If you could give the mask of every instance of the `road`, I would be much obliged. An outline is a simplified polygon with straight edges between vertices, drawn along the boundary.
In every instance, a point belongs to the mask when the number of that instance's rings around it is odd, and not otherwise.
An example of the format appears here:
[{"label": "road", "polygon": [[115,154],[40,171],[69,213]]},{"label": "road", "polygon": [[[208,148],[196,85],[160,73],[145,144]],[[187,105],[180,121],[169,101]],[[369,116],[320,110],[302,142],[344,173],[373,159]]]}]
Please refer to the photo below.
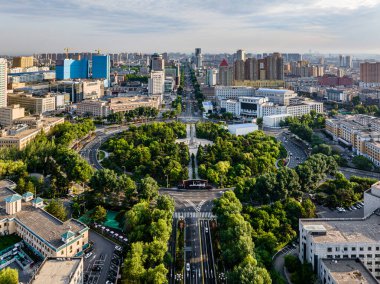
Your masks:
[{"label": "road", "polygon": [[202,255],[203,277],[204,283],[209,284],[214,283],[212,284],[216,283],[216,282],[215,262],[212,247],[211,232],[210,225],[210,221],[208,220],[201,220],[199,221],[200,225],[199,228],[200,228]]},{"label": "road", "polygon": [[288,167],[293,168],[294,168],[301,163],[303,163],[307,158],[307,156],[305,152],[301,147],[296,144],[283,132],[276,136],[277,140],[281,141],[283,145],[287,151],[289,156],[289,160]]}]

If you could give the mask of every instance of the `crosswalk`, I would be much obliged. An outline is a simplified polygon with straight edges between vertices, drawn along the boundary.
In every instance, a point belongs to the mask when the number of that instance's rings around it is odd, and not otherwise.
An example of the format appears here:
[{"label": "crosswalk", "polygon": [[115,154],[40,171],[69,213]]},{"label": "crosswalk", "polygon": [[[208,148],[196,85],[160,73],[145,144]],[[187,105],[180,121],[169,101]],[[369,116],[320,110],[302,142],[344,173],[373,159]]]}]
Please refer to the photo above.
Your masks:
[{"label": "crosswalk", "polygon": [[[186,203],[191,207],[193,207],[196,212],[200,212],[201,210],[201,208],[206,201],[207,200],[203,200],[197,205],[196,205],[190,200],[186,199],[185,202],[188,202]],[[185,206],[188,207],[187,205]]]},{"label": "crosswalk", "polygon": [[217,217],[210,212],[174,212],[173,217],[174,218],[178,219],[185,218],[198,218],[213,219]]}]

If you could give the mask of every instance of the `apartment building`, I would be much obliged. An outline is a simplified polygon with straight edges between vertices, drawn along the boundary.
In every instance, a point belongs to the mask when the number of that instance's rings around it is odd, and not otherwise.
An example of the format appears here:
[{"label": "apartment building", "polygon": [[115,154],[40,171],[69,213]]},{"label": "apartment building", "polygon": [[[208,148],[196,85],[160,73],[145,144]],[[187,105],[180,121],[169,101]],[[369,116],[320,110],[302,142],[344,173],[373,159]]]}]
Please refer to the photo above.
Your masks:
[{"label": "apartment building", "polygon": [[25,68],[32,67],[34,64],[34,60],[33,56],[18,56],[20,57],[15,57],[13,58],[13,62],[12,67],[15,68]]},{"label": "apartment building", "polygon": [[56,100],[54,96],[47,95],[41,96],[34,96],[31,94],[20,93],[22,94],[8,94],[8,105],[15,105],[15,104],[19,105],[29,111],[30,113],[35,114],[42,114],[47,112],[56,110]]},{"label": "apartment building", "polygon": [[39,198],[34,198],[32,193],[27,193],[22,196],[9,187],[15,188],[15,183],[4,180],[0,182],[0,235],[17,234],[27,243],[36,250],[46,257],[73,257],[81,253],[83,249],[88,243],[88,227],[75,219],[71,219],[63,222],[51,215],[43,209],[43,201]]},{"label": "apartment building", "polygon": [[380,119],[365,115],[356,115],[352,116],[342,116],[335,119],[330,119],[326,120],[326,131],[332,135],[334,140],[342,143],[351,148],[355,154],[365,156],[378,166],[380,166]]},{"label": "apartment building", "polygon": [[83,284],[83,258],[79,257],[65,258],[67,257],[47,257],[40,266],[36,272],[33,276],[29,284],[44,284],[48,283],[63,284]]},{"label": "apartment building", "polygon": [[164,89],[165,75],[163,71],[152,71],[148,80],[148,93],[151,95],[161,95],[164,93]]},{"label": "apartment building", "polygon": [[0,107],[4,107],[7,106],[7,60],[3,58],[0,58]]}]

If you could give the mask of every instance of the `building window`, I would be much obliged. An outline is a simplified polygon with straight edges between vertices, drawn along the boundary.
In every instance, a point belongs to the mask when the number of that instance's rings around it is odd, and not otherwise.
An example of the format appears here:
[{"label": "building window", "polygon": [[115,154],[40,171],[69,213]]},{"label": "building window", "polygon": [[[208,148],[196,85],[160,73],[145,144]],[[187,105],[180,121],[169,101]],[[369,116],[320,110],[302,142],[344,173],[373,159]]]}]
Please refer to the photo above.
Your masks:
[{"label": "building window", "polygon": [[364,258],[364,256],[365,255],[361,254],[360,253],[359,258]]},{"label": "building window", "polygon": [[344,251],[347,251],[349,249],[346,247],[344,247]]},{"label": "building window", "polygon": [[340,251],[340,247],[336,247],[335,250],[337,252],[339,252]]},{"label": "building window", "polygon": [[360,247],[359,250],[362,251],[364,250],[364,247]]},{"label": "building window", "polygon": [[372,258],[372,254],[367,254],[367,258]]},{"label": "building window", "polygon": [[371,251],[372,249],[372,247],[368,247],[368,251]]},{"label": "building window", "polygon": [[380,254],[375,254],[375,257],[378,258],[380,257]]},{"label": "building window", "polygon": [[327,248],[327,252],[332,252],[332,248]]},{"label": "building window", "polygon": [[332,258],[332,255],[327,255],[327,258]]},{"label": "building window", "polygon": [[356,255],[351,255],[351,258],[356,258]]},{"label": "building window", "polygon": [[356,247],[352,247],[352,251],[356,251]]},{"label": "building window", "polygon": [[340,257],[340,255],[335,255],[335,258],[339,259]]}]

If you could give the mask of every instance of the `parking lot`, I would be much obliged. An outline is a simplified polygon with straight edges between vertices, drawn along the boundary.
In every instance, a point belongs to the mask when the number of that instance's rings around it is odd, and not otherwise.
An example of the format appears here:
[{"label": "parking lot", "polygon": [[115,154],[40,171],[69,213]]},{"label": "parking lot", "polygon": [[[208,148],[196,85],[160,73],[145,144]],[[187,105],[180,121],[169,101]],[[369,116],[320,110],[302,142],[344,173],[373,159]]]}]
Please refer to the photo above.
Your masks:
[{"label": "parking lot", "polygon": [[85,274],[84,279],[85,279],[84,284],[94,284],[115,283],[117,278],[119,266],[121,265],[122,261],[121,253],[116,251],[115,250],[115,244],[107,239],[96,233],[90,229],[89,236],[90,241],[94,242],[93,250],[84,258],[84,270]]},{"label": "parking lot", "polygon": [[335,209],[331,209],[327,207],[319,205],[316,205],[317,213],[317,215],[321,218],[360,218],[364,217],[364,207],[352,211],[340,212],[339,212]]}]

